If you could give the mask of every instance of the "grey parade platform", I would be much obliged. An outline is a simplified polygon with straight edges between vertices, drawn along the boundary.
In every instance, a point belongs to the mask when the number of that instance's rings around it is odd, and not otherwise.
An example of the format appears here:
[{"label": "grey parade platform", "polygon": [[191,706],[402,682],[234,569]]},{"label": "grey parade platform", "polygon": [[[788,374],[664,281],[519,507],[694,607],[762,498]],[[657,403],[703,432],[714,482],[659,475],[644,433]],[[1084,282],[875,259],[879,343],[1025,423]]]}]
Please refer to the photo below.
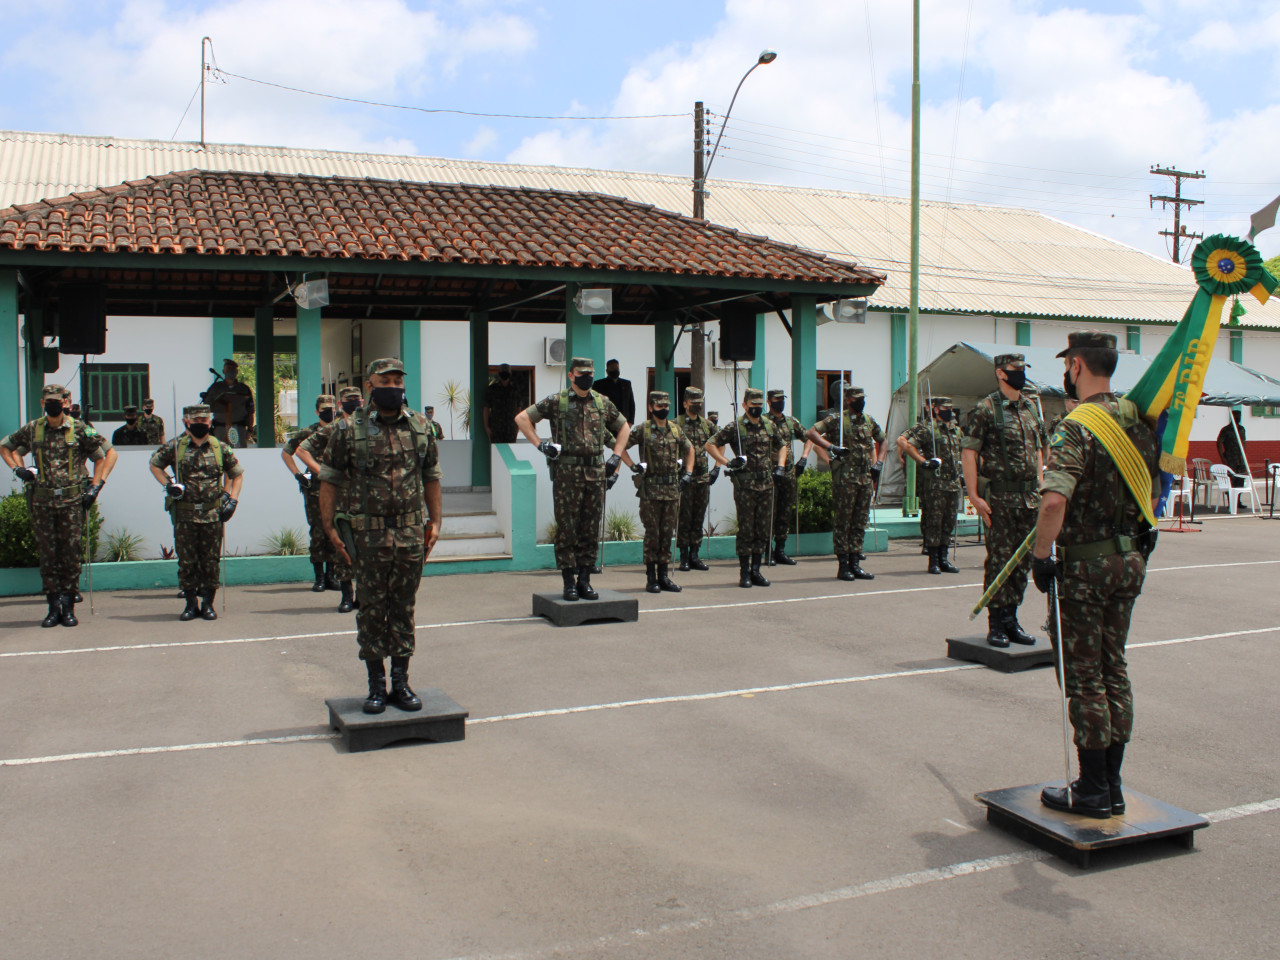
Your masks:
[{"label": "grey parade platform", "polygon": [[600,599],[569,601],[564,600],[561,592],[535,592],[532,597],[532,615],[545,617],[555,626],[575,626],[594,621],[611,621],[634,622],[638,620],[639,610],[638,600],[613,590],[596,588]]},{"label": "grey parade platform", "polygon": [[985,636],[947,638],[947,658],[980,663],[997,670],[1008,673],[1020,671],[1043,665],[1053,665],[1055,654],[1047,640],[1039,639],[1035,645],[1012,644],[1004,648],[994,647],[987,643]]},{"label": "grey parade platform", "polygon": [[394,742],[405,740],[424,740],[436,742],[462,741],[465,737],[465,720],[470,714],[437,687],[416,691],[423,704],[421,711],[408,712],[389,705],[382,714],[367,714],[362,711],[363,697],[327,698],[331,727],[340,731],[349,752],[361,752],[380,748]]},{"label": "grey parade platform", "polygon": [[1158,840],[1170,840],[1187,850],[1194,846],[1194,831],[1210,825],[1205,818],[1124,787],[1126,814],[1101,820],[1051,809],[1039,801],[1043,787],[1062,787],[1063,780],[977,793],[975,799],[987,807],[987,818],[990,823],[1083,868],[1089,867],[1093,853],[1118,847]]}]

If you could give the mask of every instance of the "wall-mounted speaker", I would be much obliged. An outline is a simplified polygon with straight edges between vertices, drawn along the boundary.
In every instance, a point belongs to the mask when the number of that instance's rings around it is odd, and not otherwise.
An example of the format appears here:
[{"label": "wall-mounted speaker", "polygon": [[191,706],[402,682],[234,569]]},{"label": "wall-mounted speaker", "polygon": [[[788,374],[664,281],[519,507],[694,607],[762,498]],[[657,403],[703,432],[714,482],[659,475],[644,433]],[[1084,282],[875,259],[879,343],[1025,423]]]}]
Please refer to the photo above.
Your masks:
[{"label": "wall-mounted speaker", "polygon": [[58,292],[58,320],[59,352],[74,355],[99,355],[106,352],[106,319],[105,288],[101,283],[63,285]]},{"label": "wall-mounted speaker", "polygon": [[721,305],[719,356],[722,361],[754,361],[757,347],[756,342],[756,317],[759,309],[753,304],[730,302]]}]

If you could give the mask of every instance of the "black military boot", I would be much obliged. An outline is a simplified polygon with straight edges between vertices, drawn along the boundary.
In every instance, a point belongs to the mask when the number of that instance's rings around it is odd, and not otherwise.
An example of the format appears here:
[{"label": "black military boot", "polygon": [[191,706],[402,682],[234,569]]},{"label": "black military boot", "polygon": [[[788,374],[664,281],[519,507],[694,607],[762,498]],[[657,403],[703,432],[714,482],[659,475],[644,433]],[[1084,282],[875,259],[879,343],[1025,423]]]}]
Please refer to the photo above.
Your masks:
[{"label": "black military boot", "polygon": [[704,561],[700,559],[699,552],[699,546],[694,545],[690,549],[689,569],[697,571],[708,571],[708,566]]},{"label": "black military boot", "polygon": [[686,546],[679,547],[680,561],[678,569],[683,572],[687,572],[690,568],[690,548]]},{"label": "black military boot", "polygon": [[929,560],[927,572],[933,575],[941,575],[941,571],[939,561],[939,552],[940,548],[928,548],[928,554]]},{"label": "black military boot", "polygon": [[200,593],[201,600],[199,610],[199,615],[203,620],[212,621],[217,619],[217,614],[213,607],[213,602],[216,592],[216,588]]},{"label": "black military boot", "polygon": [[750,588],[752,585],[752,579],[750,566],[751,558],[746,555],[739,555],[740,571],[740,577],[739,586],[743,588]]},{"label": "black military boot", "polygon": [[773,560],[776,565],[796,565],[796,561],[785,553],[784,549],[787,541],[786,537],[775,539],[775,544],[773,552]]},{"label": "black military boot", "polygon": [[83,602],[83,597],[78,589],[73,594],[74,599],[74,603],[79,603]]},{"label": "black military boot", "polygon": [[311,588],[312,592],[323,592],[326,588],[326,578],[325,565],[322,563],[313,563],[314,582]]},{"label": "black military boot", "polygon": [[1105,749],[1106,771],[1112,815],[1119,816],[1125,814],[1125,803],[1121,788],[1122,786],[1120,772],[1123,761],[1126,744],[1114,742]]},{"label": "black military boot", "polygon": [[47,593],[46,598],[48,605],[48,614],[41,622],[41,626],[47,628],[59,625],[61,614],[61,606],[60,595],[57,593]]},{"label": "black military boot", "polygon": [[646,586],[646,591],[650,593],[657,593],[661,592],[661,588],[658,583],[656,569],[656,563],[646,563],[646,575],[647,579]]},{"label": "black military boot", "polygon": [[78,626],[79,622],[74,613],[75,599],[75,593],[61,594],[60,601],[60,622],[63,626],[70,627]]},{"label": "black military boot", "polygon": [[850,567],[851,555],[845,554],[837,554],[838,564],[838,568],[837,579],[843,581],[853,581],[855,578]]},{"label": "black military boot", "polygon": [[348,580],[340,581],[341,599],[336,612],[343,613],[351,612],[356,608],[354,600],[352,581]]},{"label": "black military boot", "polygon": [[590,579],[593,568],[590,566],[583,566],[578,568],[578,574],[576,586],[578,595],[583,599],[590,600],[597,600],[599,597],[598,593],[591,587]]},{"label": "black military boot", "polygon": [[947,573],[960,573],[959,568],[948,559],[948,554],[949,550],[948,546],[944,545],[937,550],[938,565],[942,572]]},{"label": "black military boot", "polygon": [[1005,632],[1005,613],[1003,608],[988,606],[989,629],[987,636],[987,643],[993,647],[1004,648],[1008,647],[1010,642]]},{"label": "black military boot", "polygon": [[332,561],[324,563],[324,586],[326,590],[335,591],[340,591],[340,581],[338,581],[334,573],[334,565]]},{"label": "black military boot", "polygon": [[1004,607],[1005,619],[1004,624],[1006,637],[1012,642],[1025,645],[1033,645],[1037,642],[1035,637],[1026,633],[1019,624],[1016,616],[1017,606]]},{"label": "black military boot", "polygon": [[411,712],[421,710],[422,702],[408,685],[408,673],[409,657],[392,657],[391,659],[391,691],[387,701],[391,705],[405,711]]},{"label": "black military boot", "polygon": [[577,601],[579,598],[575,577],[575,570],[572,568],[565,568],[561,570],[563,581],[563,599],[566,601]]},{"label": "black military boot", "polygon": [[860,580],[875,580],[875,575],[866,571],[860,566],[860,562],[865,556],[856,553],[850,555],[851,560],[850,565],[850,569],[855,579]]},{"label": "black military boot", "polygon": [[671,592],[681,592],[682,588],[669,578],[669,567],[665,564],[659,564],[657,570],[658,574],[657,581],[659,587],[662,591]]},{"label": "black military boot", "polygon": [[751,555],[749,576],[753,586],[771,586],[770,581],[761,573],[760,569],[762,561],[762,555],[758,554]]},{"label": "black military boot", "polygon": [[385,663],[382,659],[366,661],[369,684],[369,694],[362,706],[363,712],[367,714],[380,714],[384,712],[387,700]]},{"label": "black military boot", "polygon": [[184,591],[183,596],[186,601],[186,607],[179,616],[179,620],[185,622],[195,619],[199,616],[199,605],[197,596],[194,591]]},{"label": "black military boot", "polygon": [[1105,749],[1093,749],[1077,748],[1080,773],[1079,778],[1071,783],[1069,797],[1067,788],[1047,787],[1042,790],[1041,797],[1042,804],[1056,810],[1082,815],[1097,819],[1109,819],[1112,815],[1111,796],[1107,778],[1107,761]]}]

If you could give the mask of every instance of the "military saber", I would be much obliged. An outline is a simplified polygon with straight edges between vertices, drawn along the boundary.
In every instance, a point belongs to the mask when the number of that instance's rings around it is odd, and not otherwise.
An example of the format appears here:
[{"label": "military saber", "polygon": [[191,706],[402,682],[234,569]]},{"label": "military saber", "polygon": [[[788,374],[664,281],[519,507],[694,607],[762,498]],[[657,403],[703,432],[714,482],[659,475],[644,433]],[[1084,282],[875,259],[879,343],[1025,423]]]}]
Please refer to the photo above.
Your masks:
[{"label": "military saber", "polygon": [[85,511],[84,533],[85,545],[85,567],[87,571],[87,585],[91,614],[96,615],[94,601],[92,577],[92,559],[90,553],[91,531],[91,508]]},{"label": "military saber", "polygon": [[[1070,744],[1068,706],[1068,699],[1065,680],[1065,658],[1061,624],[1061,616],[1057,576],[1056,572],[1051,581],[1051,591],[1053,606],[1054,634],[1057,657],[1056,665],[1062,695],[1061,700],[1062,710],[1064,757],[1064,772],[1068,807],[1072,807],[1072,788],[1070,770]],[[1050,550],[1056,566],[1057,551],[1056,542]]]},{"label": "military saber", "polygon": [[984,593],[970,614],[968,620],[973,621],[987,605],[1028,553],[1033,545],[1036,532],[1033,528],[1002,569]]}]

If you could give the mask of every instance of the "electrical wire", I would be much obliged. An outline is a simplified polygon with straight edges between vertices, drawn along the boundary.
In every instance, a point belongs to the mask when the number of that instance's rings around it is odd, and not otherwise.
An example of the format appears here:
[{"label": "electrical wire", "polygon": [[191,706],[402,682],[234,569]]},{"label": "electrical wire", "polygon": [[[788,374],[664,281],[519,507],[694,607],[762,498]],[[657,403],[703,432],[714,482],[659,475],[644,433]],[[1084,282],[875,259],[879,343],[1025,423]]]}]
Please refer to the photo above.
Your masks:
[{"label": "electrical wire", "polygon": [[199,94],[203,82],[197,84],[169,140],[173,141],[176,137],[197,95]]}]

